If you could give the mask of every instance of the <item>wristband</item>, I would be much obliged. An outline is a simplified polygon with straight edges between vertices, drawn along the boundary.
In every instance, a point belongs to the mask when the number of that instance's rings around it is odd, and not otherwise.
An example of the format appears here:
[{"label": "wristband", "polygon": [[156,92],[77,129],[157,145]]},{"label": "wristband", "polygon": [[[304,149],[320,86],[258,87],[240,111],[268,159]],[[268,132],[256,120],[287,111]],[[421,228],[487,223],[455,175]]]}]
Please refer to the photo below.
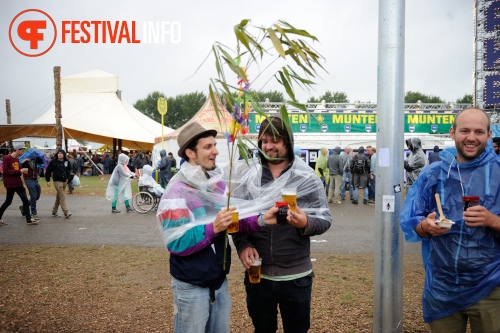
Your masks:
[{"label": "wristband", "polygon": [[263,219],[263,214],[261,213],[259,213],[258,221],[261,226],[266,226],[266,225]]}]

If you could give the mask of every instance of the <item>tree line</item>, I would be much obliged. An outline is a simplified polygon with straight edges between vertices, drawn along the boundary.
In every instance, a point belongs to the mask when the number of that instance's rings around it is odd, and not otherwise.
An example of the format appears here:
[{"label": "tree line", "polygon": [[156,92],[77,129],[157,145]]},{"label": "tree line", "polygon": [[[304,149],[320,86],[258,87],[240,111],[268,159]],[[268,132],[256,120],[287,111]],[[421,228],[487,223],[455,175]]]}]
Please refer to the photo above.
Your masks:
[{"label": "tree line", "polygon": [[[154,91],[146,97],[135,102],[133,106],[138,110],[155,121],[161,122],[161,116],[158,112],[157,107],[157,101],[159,97],[163,97],[167,99],[168,109],[166,116],[164,117],[165,125],[173,129],[176,129],[182,126],[198,112],[208,97],[203,92],[196,92],[178,95],[174,97],[167,97],[163,92]],[[327,103],[349,103],[348,97],[344,92],[336,91],[335,92],[327,91],[322,95],[317,97],[310,97],[306,103],[320,103],[324,101]],[[445,101],[438,96],[428,95],[419,92],[409,91],[405,95],[405,103],[416,103],[419,101],[423,103],[445,103]],[[271,102],[285,102],[284,93],[274,90],[257,92],[257,96],[261,102],[267,99]],[[472,94],[465,94],[462,98],[457,98],[456,103],[461,103],[472,104]],[[228,104],[227,109],[231,110]]]}]

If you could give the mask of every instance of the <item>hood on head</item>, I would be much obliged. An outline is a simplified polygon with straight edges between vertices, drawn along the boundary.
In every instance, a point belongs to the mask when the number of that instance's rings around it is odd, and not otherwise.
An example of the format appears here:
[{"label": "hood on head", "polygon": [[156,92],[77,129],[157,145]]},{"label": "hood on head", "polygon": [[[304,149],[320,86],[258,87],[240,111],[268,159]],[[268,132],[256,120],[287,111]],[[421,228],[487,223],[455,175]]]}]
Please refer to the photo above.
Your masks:
[{"label": "hood on head", "polygon": [[165,157],[166,155],[166,151],[167,150],[163,149],[161,150],[160,151],[160,157]]},{"label": "hood on head", "polygon": [[151,176],[152,176],[153,171],[154,169],[148,164],[146,164],[143,168],[143,174],[145,174]]},{"label": "hood on head", "polygon": [[262,145],[262,136],[265,134],[281,137],[284,140],[287,147],[287,157],[290,162],[294,161],[294,148],[293,133],[289,133],[284,123],[280,117],[272,116],[267,118],[261,123],[259,132],[258,137],[258,146],[259,150],[258,155],[261,161],[265,160],[265,156],[261,153]]},{"label": "hood on head", "polygon": [[413,138],[408,139],[405,141],[407,146],[409,146],[411,151],[413,152],[417,150],[422,148],[421,141],[420,139],[416,137],[411,137]]},{"label": "hood on head", "polygon": [[58,149],[56,155],[56,157],[59,153],[63,153],[63,159],[67,159],[66,153],[64,149]]},{"label": "hood on head", "polygon": [[341,148],[338,146],[333,149],[333,150],[335,154],[339,155],[341,152]]},{"label": "hood on head", "polygon": [[128,163],[129,157],[125,154],[121,153],[118,155],[118,159],[117,163],[119,164],[126,165]]},{"label": "hood on head", "polygon": [[364,154],[365,150],[363,146],[360,146],[357,153],[360,154]]}]

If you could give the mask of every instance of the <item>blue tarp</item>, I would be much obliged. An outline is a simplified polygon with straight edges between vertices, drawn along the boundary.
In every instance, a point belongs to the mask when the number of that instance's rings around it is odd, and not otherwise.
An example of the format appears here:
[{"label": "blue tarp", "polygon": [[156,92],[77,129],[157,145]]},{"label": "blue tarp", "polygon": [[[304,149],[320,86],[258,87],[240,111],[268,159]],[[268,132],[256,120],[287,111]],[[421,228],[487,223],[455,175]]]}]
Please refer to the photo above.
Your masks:
[{"label": "blue tarp", "polygon": [[41,158],[37,160],[36,167],[39,168],[45,169],[46,163],[46,159],[44,154],[39,150],[35,148],[30,148],[22,154],[19,158],[20,163],[23,163],[24,160],[28,159],[32,160],[38,158],[36,157],[40,157]]}]

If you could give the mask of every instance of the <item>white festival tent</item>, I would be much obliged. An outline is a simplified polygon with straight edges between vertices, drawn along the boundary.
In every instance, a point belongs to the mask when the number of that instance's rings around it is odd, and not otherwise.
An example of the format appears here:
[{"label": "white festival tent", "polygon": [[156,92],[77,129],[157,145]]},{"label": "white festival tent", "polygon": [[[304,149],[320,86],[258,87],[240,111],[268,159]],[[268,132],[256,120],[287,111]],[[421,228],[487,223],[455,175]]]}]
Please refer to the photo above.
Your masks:
[{"label": "white festival tent", "polygon": [[[156,136],[161,136],[162,130],[162,125],[148,117],[119,97],[118,82],[118,76],[99,70],[91,71],[61,78],[61,104],[62,114],[61,123],[63,127],[65,139],[82,140],[101,143],[109,146],[113,146],[113,139],[121,139],[123,147],[136,150],[152,150]],[[0,142],[25,137],[56,137],[55,122],[55,106],[53,105],[48,111],[30,124],[0,125]],[[164,133],[169,133],[174,130],[165,126]]]}]

